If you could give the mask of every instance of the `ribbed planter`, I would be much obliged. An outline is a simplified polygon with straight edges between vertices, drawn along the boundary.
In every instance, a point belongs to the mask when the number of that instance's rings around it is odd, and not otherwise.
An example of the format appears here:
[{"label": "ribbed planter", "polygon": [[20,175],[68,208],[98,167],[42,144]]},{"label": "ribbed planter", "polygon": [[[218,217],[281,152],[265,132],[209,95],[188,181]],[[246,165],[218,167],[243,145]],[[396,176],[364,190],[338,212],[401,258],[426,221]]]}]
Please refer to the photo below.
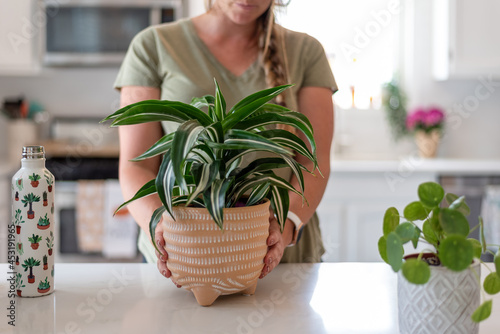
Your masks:
[{"label": "ribbed planter", "polygon": [[187,207],[173,207],[174,220],[166,213],[163,217],[163,228],[168,256],[167,267],[172,272],[173,280],[184,288],[193,292],[198,303],[203,306],[209,306],[221,295],[233,294],[240,292],[244,294],[253,294],[256,288],[257,282],[264,265],[263,260],[267,252],[267,241],[269,226],[269,200],[261,204],[248,207],[241,207],[224,209],[224,231],[221,231],[212,219],[206,209]]},{"label": "ribbed planter", "polygon": [[439,144],[440,140],[440,135],[439,131],[435,130],[428,133],[423,132],[425,131],[417,131],[415,134],[415,140],[419,151],[419,155],[424,158],[432,158],[436,157]]},{"label": "ribbed planter", "polygon": [[470,268],[461,272],[455,272],[441,266],[431,266],[431,276],[429,282],[423,285],[416,285],[408,282],[403,276],[400,270],[398,274],[398,295],[399,327],[402,334],[444,333],[471,334],[478,333],[479,325],[471,320],[471,315],[480,304],[480,288],[476,275],[480,275],[480,262],[475,262]]}]

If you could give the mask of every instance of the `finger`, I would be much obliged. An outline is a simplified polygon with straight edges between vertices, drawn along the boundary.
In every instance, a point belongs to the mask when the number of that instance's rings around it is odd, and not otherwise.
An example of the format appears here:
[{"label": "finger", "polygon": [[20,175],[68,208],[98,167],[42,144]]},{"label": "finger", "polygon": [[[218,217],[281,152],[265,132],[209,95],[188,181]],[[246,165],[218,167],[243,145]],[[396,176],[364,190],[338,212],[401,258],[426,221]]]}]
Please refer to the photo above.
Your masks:
[{"label": "finger", "polygon": [[159,271],[164,277],[169,278],[171,277],[171,273],[168,269],[166,265],[166,262],[164,262],[160,260],[158,260],[157,263],[157,267]]},{"label": "finger", "polygon": [[271,272],[279,263],[283,255],[284,250],[284,246],[281,237],[280,240],[276,244],[271,247],[269,247],[268,252],[264,258],[264,262],[265,264],[261,273],[260,278],[263,278]]},{"label": "finger", "polygon": [[165,241],[163,235],[163,231],[159,223],[155,231],[155,241],[158,249],[163,256],[165,262],[168,257],[165,248]]},{"label": "finger", "polygon": [[280,231],[270,227],[268,239],[267,237],[267,244],[268,246],[272,246],[276,244],[282,237]]}]

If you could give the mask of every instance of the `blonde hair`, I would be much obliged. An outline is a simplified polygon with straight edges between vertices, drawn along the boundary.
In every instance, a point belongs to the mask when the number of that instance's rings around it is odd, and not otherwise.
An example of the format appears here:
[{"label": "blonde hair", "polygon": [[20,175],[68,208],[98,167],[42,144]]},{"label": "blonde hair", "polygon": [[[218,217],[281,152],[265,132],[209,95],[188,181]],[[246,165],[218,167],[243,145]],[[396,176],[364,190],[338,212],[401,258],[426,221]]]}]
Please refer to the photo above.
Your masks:
[{"label": "blonde hair", "polygon": [[[275,14],[274,12],[276,7],[285,7],[289,1],[285,3],[284,0],[273,0],[269,8],[257,19],[258,27],[259,50],[261,62],[265,73],[266,86],[269,88],[289,83],[288,62],[286,54],[286,47],[285,42],[284,29],[279,29],[275,23]],[[286,106],[284,92],[276,97],[276,103]],[[205,6],[208,12],[213,7],[213,0],[205,0]]]}]

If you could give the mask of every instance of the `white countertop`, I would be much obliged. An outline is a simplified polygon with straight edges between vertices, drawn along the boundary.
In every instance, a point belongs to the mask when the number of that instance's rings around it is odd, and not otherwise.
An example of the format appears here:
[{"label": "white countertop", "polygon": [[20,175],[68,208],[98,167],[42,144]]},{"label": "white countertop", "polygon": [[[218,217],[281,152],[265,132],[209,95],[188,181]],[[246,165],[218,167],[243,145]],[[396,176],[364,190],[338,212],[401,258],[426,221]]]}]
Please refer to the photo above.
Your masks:
[{"label": "white countertop", "polygon": [[402,157],[397,160],[380,160],[344,159],[333,156],[331,163],[331,168],[332,172],[406,172],[425,172],[438,173],[444,175],[500,175],[500,160],[494,159],[490,160],[442,159],[438,158],[434,159],[423,159],[416,156],[410,156]]},{"label": "white countertop", "polygon": [[[321,264],[282,264],[264,279],[259,281],[256,294],[252,296],[233,295],[220,297],[211,307],[200,307],[190,292],[176,287],[158,273],[155,265],[141,264],[56,264],[55,291],[52,295],[36,298],[16,298],[16,328],[9,327],[5,316],[8,303],[6,279],[4,275],[0,283],[1,293],[0,297],[2,313],[0,328],[0,333],[93,333],[147,334],[154,333],[224,333],[285,334],[360,333],[398,333],[396,276],[386,263],[325,263]],[[492,316],[480,325],[480,334],[498,333],[500,326],[500,298],[498,294],[494,299]],[[7,264],[0,264],[0,271],[7,273]]]}]

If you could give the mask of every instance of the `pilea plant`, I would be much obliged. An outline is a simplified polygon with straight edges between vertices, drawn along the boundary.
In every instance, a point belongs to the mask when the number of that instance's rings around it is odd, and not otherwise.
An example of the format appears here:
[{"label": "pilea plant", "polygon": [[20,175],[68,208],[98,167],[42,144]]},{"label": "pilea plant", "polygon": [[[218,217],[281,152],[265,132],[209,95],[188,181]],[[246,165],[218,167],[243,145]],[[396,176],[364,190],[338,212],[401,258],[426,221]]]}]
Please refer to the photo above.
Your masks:
[{"label": "pilea plant", "polygon": [[[475,259],[482,262],[480,258],[483,253],[491,252],[494,256],[495,271],[491,271],[484,280],[483,288],[485,292],[491,295],[500,292],[500,249],[495,253],[488,249],[485,240],[483,230],[483,221],[479,216],[480,241],[469,237],[471,232],[467,218],[470,213],[470,209],[464,198],[451,193],[446,194],[439,184],[432,182],[419,184],[418,191],[419,200],[409,203],[404,209],[402,217],[396,208],[392,207],[386,210],[383,221],[383,234],[378,243],[379,252],[383,260],[389,264],[395,272],[401,270],[404,277],[410,282],[416,284],[424,284],[428,282],[431,274],[429,265],[441,265],[453,271],[462,271],[468,269]],[[484,301],[472,315],[472,321],[479,322],[487,318],[491,315],[492,299]],[[403,245],[410,242],[415,249],[421,243],[425,243],[428,247],[414,258],[408,258],[404,261],[404,250]],[[426,253],[431,253],[433,258],[423,257]]]},{"label": "pilea plant", "polygon": [[[156,193],[164,204],[154,212],[150,224],[150,231],[152,239],[157,224],[165,211],[172,216],[172,206],[193,205],[206,208],[218,226],[223,229],[223,209],[239,205],[244,194],[250,192],[243,205],[249,206],[261,202],[264,198],[268,198],[282,228],[287,217],[289,202],[289,190],[303,197],[304,186],[303,171],[312,173],[318,166],[315,152],[316,148],[312,127],[307,117],[302,114],[269,102],[290,86],[286,85],[263,90],[250,95],[235,104],[232,108],[226,109],[226,103],[217,83],[215,81],[215,96],[206,95],[200,98],[194,98],[190,104],[180,102],[151,100],[135,103],[120,109],[102,121],[112,120],[111,126],[129,125],[150,122],[169,121],[179,123],[177,130],[164,136],[143,154],[133,160],[137,161],[161,155],[163,158],[156,178],[147,183],[129,200],[118,209],[137,199]],[[274,169],[290,168],[299,182],[300,190],[296,190],[288,181],[276,175]],[[309,143],[311,150],[307,147],[304,141],[290,131],[268,127],[279,124],[290,126],[303,133]],[[314,163],[312,170],[308,170],[294,159],[295,152],[304,156]],[[272,157],[255,159],[249,162],[242,159],[258,151],[267,152]]]}]

